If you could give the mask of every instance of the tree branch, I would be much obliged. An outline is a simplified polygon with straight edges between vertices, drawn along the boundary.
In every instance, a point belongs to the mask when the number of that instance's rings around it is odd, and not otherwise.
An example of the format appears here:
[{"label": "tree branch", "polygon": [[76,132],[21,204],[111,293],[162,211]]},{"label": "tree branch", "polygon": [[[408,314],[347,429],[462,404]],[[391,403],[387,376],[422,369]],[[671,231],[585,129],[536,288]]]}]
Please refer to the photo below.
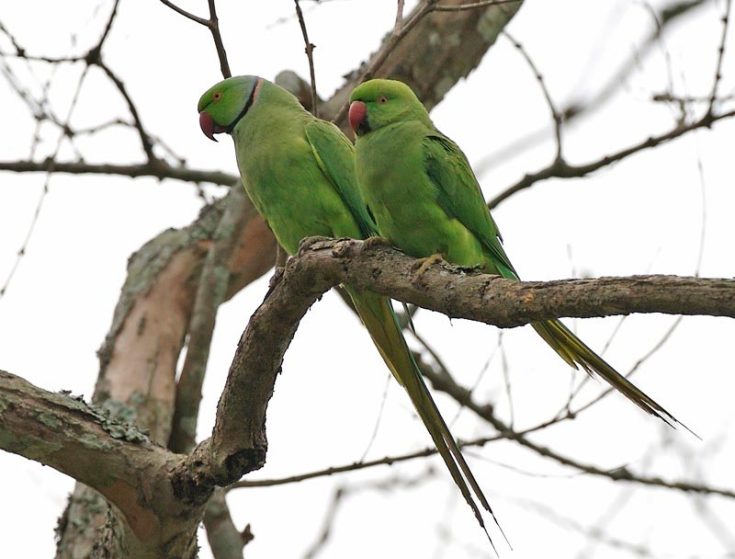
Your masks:
[{"label": "tree branch", "polygon": [[195,514],[187,520],[173,501],[173,494],[167,473],[177,459],[164,449],[155,445],[132,424],[119,422],[104,412],[66,394],[47,392],[10,373],[0,370],[0,448],[42,463],[85,483],[98,491],[125,516],[126,545],[132,556],[143,558],[159,556],[160,536],[178,522],[178,533],[169,532],[168,544],[176,556],[193,558],[190,533],[199,519]]},{"label": "tree branch", "polygon": [[650,137],[638,143],[592,162],[581,165],[571,165],[562,158],[557,158],[547,167],[537,172],[526,174],[521,180],[505,189],[488,202],[488,207],[492,209],[514,194],[532,186],[537,182],[551,178],[580,178],[590,174],[602,168],[627,158],[644,150],[656,147],[700,128],[709,128],[716,122],[735,116],[735,109],[719,114],[705,113],[701,118],[688,124],[679,124],[667,132]]},{"label": "tree branch", "polygon": [[183,166],[175,167],[160,159],[144,163],[127,165],[107,164],[98,164],[82,162],[64,162],[46,159],[42,161],[0,161],[0,170],[4,170],[16,172],[48,172],[78,174],[108,174],[124,176],[134,178],[147,176],[162,179],[171,179],[197,183],[206,182],[223,186],[231,186],[240,182],[239,177],[219,171],[205,171],[187,168]]},{"label": "tree branch", "polygon": [[313,56],[313,52],[315,45],[310,42],[304,17],[298,0],[294,0],[296,13],[301,30],[305,45],[305,52],[308,62],[310,76],[311,98],[311,111],[315,117],[319,117],[318,102],[318,97],[316,87],[315,69]]},{"label": "tree branch", "polygon": [[[417,277],[415,272],[417,261],[386,247],[366,247],[362,241],[310,239],[304,241],[297,257],[289,259],[282,273],[274,278],[268,295],[251,319],[238,345],[218,407],[216,424],[212,438],[200,444],[176,471],[177,495],[196,503],[213,484],[224,486],[263,466],[268,446],[265,429],[266,410],[284,354],[305,312],[327,289],[346,282],[359,289],[368,289],[456,317],[468,318],[502,326],[515,326],[533,321],[561,316],[601,316],[633,312],[661,312],[735,317],[735,280],[653,276],[591,280],[566,280],[554,282],[518,282],[459,269],[445,264],[431,267]],[[501,432],[516,436],[506,425],[488,415]]]},{"label": "tree branch", "polygon": [[206,27],[210,30],[220,64],[220,69],[224,78],[228,78],[232,75],[229,65],[226,52],[219,27],[219,20],[216,11],[215,0],[208,0],[208,4],[210,15],[209,19],[199,17],[179,7],[169,0],[159,0],[165,5],[186,18]]},{"label": "tree branch", "polygon": [[121,504],[136,491],[136,471],[153,465],[159,468],[165,461],[165,453],[133,425],[120,423],[103,412],[88,405],[82,400],[63,393],[54,393],[38,388],[22,378],[0,369],[0,445],[3,449],[50,466],[103,492],[108,491],[118,479],[121,483]]},{"label": "tree branch", "polygon": [[515,327],[535,321],[564,317],[595,317],[636,313],[655,313],[735,317],[735,280],[653,275],[621,278],[575,279],[544,282],[519,282],[456,267],[445,262],[432,266],[424,273],[416,275],[417,261],[395,250],[385,247],[365,247],[361,240],[326,240],[312,238],[304,241],[300,256],[290,260],[286,270],[318,277],[312,287],[347,283],[359,289],[367,289],[457,318],[465,318],[503,327]]},{"label": "tree branch", "polygon": [[233,521],[225,499],[225,490],[217,488],[208,503],[203,520],[212,553],[215,559],[243,559],[243,548],[254,538],[249,523],[242,532],[237,529]]}]

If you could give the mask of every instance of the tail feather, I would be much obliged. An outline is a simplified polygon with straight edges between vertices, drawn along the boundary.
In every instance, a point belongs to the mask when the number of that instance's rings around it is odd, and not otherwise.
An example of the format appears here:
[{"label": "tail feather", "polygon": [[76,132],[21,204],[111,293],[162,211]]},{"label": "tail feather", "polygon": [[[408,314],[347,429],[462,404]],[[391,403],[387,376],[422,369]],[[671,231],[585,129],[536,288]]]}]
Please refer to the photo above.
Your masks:
[{"label": "tail feather", "polygon": [[599,356],[558,320],[532,323],[533,328],[560,357],[571,366],[575,368],[581,367],[590,375],[596,374],[600,376],[614,388],[647,413],[659,418],[672,427],[678,424],[694,434],[687,426],[682,423],[662,406],[641,390]]},{"label": "tail feather", "polygon": [[505,536],[492,509],[444,420],[429,391],[406,343],[389,299],[369,292],[360,292],[347,287],[359,314],[381,355],[396,379],[405,389],[463,497],[472,510],[478,522],[485,532],[494,550],[495,546],[488,532],[476,500],[492,517],[501,532]]}]

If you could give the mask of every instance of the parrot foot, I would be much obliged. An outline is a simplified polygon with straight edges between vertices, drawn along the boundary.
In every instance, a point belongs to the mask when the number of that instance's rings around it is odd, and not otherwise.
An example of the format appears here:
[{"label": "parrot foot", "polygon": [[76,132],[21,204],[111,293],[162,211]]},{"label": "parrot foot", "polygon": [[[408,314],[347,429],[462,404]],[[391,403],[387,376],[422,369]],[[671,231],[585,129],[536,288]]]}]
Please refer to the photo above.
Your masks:
[{"label": "parrot foot", "polygon": [[421,283],[421,279],[426,272],[433,266],[444,262],[444,258],[439,252],[430,256],[416,260],[416,261],[412,267],[412,271],[414,274],[413,283]]},{"label": "parrot foot", "polygon": [[369,250],[374,247],[387,247],[394,248],[391,242],[387,238],[380,236],[371,236],[363,240],[361,251]]},{"label": "parrot foot", "polygon": [[297,255],[300,256],[309,251],[316,245],[323,242],[332,240],[331,238],[323,236],[311,236],[305,238],[301,240],[297,251]]}]

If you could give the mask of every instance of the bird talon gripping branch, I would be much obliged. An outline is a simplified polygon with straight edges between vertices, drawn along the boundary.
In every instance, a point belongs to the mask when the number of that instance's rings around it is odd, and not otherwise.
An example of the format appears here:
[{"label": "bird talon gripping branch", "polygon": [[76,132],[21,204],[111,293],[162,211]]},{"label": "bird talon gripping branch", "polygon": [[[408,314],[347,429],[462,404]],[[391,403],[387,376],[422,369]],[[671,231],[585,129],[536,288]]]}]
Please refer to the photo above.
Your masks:
[{"label": "bird talon gripping branch", "polygon": [[442,255],[438,253],[436,253],[426,257],[417,259],[412,266],[412,271],[414,275],[413,283],[420,283],[426,272],[434,265],[440,265],[445,261]]},{"label": "bird talon gripping branch", "polygon": [[387,238],[380,236],[375,235],[367,238],[363,241],[362,246],[362,251],[365,251],[375,247],[385,247],[394,248],[391,242]]}]

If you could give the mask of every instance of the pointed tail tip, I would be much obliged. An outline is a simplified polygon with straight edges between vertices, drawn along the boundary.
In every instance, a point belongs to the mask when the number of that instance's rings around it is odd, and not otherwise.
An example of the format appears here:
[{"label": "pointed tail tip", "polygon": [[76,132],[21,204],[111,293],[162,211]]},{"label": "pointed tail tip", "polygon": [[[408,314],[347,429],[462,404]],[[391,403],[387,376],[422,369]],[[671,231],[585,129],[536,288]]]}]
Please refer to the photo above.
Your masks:
[{"label": "pointed tail tip", "polygon": [[[510,550],[513,551],[512,545],[505,532],[499,523],[495,514],[487,503],[483,508],[490,514],[494,522],[507,545]],[[500,554],[493,540],[481,515],[482,514],[476,514],[477,519],[481,527],[485,533],[490,544],[496,556],[500,558]]]},{"label": "pointed tail tip", "polygon": [[665,410],[661,409],[654,414],[663,421],[670,427],[674,429],[680,427],[687,431],[699,441],[703,441],[702,437],[700,436],[688,426],[669,413]]},{"label": "pointed tail tip", "polygon": [[481,526],[484,531],[491,546],[496,557],[500,557],[499,551],[498,550],[483,521],[482,525]]},{"label": "pointed tail tip", "polygon": [[[481,526],[489,542],[496,557],[500,558],[500,553],[493,540],[484,522],[482,522]],[[509,549],[513,552],[513,548],[505,533],[494,518],[496,524],[506,543]]]}]

